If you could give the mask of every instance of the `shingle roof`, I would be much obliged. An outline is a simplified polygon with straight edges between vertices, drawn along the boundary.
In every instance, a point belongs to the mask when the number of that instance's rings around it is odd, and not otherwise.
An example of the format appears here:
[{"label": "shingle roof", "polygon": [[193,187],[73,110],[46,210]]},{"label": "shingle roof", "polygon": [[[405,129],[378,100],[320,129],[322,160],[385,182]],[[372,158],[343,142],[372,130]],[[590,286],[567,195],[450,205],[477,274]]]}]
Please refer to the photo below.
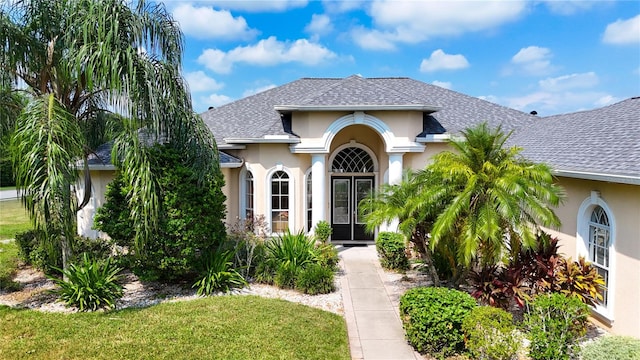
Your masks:
[{"label": "shingle roof", "polygon": [[523,147],[523,155],[534,161],[548,163],[557,170],[568,172],[582,172],[635,177],[640,179],[640,97],[628,99],[612,105],[592,110],[540,118],[513,134],[509,142]]},{"label": "shingle roof", "polygon": [[483,121],[488,122],[492,127],[502,124],[506,131],[516,128],[533,119],[531,115],[486,101],[409,78],[363,78],[356,75],[345,78],[303,78],[292,82],[205,112],[201,116],[214,135],[219,145],[225,144],[224,138],[257,139],[270,135],[286,135],[292,138],[296,136],[284,132],[280,114],[275,110],[275,106],[289,105],[308,106],[375,105],[379,106],[400,105],[417,105],[434,106],[442,109],[431,114],[449,134],[455,134],[468,127]]}]

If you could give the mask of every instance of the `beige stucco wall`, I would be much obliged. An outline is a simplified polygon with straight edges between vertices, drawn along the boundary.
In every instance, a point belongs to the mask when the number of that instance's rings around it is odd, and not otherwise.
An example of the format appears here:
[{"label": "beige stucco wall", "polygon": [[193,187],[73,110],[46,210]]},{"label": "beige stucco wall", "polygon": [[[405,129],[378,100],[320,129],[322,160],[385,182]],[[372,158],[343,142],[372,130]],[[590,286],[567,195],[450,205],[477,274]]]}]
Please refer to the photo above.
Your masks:
[{"label": "beige stucco wall", "polygon": [[[92,191],[92,197],[87,205],[77,213],[77,222],[78,234],[92,238],[104,238],[108,235],[93,229],[93,218],[96,210],[104,204],[107,184],[115,178],[115,171],[109,170],[104,170],[102,171],[91,171]],[[84,184],[81,180],[78,186],[82,191],[78,194],[83,197]]]},{"label": "beige stucco wall", "polygon": [[613,246],[615,250],[612,256],[613,262],[613,287],[610,291],[613,309],[613,321],[594,313],[595,318],[600,320],[601,324],[610,329],[613,333],[640,337],[640,186],[610,183],[595,181],[566,178],[560,178],[559,183],[566,191],[567,199],[556,211],[562,223],[561,228],[551,232],[560,238],[560,252],[575,259],[579,256],[581,246],[577,238],[579,209],[582,203],[591,196],[593,190],[600,192],[600,197],[611,210],[610,221],[616,222],[613,237]]}]

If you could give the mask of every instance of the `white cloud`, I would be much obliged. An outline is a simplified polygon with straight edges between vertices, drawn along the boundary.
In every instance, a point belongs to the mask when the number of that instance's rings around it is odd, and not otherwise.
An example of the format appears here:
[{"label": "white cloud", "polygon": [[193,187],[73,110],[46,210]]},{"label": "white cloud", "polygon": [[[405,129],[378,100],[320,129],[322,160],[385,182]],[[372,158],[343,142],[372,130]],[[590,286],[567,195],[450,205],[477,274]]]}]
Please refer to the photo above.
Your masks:
[{"label": "white cloud", "polygon": [[224,88],[224,83],[217,82],[216,80],[208,76],[202,71],[195,71],[193,72],[187,72],[184,76],[189,86],[190,91],[194,92],[215,91]]},{"label": "white cloud", "polygon": [[432,72],[440,70],[454,70],[463,69],[469,67],[469,64],[467,60],[463,55],[459,54],[454,55],[450,54],[446,54],[443,50],[439,49],[433,52],[428,59],[423,59],[420,66],[420,72]]},{"label": "white cloud", "polygon": [[247,22],[243,17],[233,17],[229,11],[225,10],[215,10],[210,7],[195,7],[188,3],[177,6],[173,11],[173,16],[178,21],[183,32],[188,35],[198,38],[246,39],[254,37],[258,31],[249,28]]},{"label": "white cloud", "polygon": [[605,30],[603,37],[603,42],[610,44],[621,45],[636,44],[636,45],[640,44],[640,14],[632,18],[625,20],[620,19],[608,25]]},{"label": "white cloud", "polygon": [[541,80],[538,83],[541,90],[554,92],[563,91],[573,89],[580,89],[591,88],[597,85],[600,80],[594,71],[585,73],[565,75],[553,78],[548,78]]},{"label": "white cloud", "polygon": [[315,35],[319,36],[321,35],[325,35],[329,33],[333,30],[333,26],[331,20],[329,16],[325,14],[313,14],[311,21],[305,28],[305,32]]},{"label": "white cloud", "polygon": [[509,1],[411,1],[377,0],[371,4],[369,12],[375,26],[370,29],[357,29],[351,34],[359,45],[368,45],[367,49],[389,49],[389,45],[374,47],[370,41],[357,41],[359,39],[366,39],[365,33],[371,33],[373,37],[388,43],[417,43],[436,36],[447,36],[458,35],[470,32],[482,31],[496,28],[503,24],[518,19],[526,10],[526,1],[519,0]]},{"label": "white cloud", "polygon": [[572,15],[581,11],[587,10],[593,7],[596,3],[595,1],[573,0],[544,0],[545,3],[551,12],[562,15]]},{"label": "white cloud", "polygon": [[435,80],[431,82],[433,85],[441,87],[447,89],[452,89],[452,84],[451,82],[447,82]]},{"label": "white cloud", "polygon": [[299,63],[310,66],[319,64],[323,62],[336,57],[336,54],[319,44],[310,42],[306,39],[300,39],[293,42],[283,42],[272,36],[267,39],[260,40],[256,45],[240,46],[226,52],[216,49],[207,49],[199,56],[197,62],[218,73],[230,73],[235,63],[242,63],[259,66],[271,66],[286,63]]},{"label": "white cloud", "polygon": [[367,1],[359,0],[340,1],[332,0],[324,0],[322,1],[325,11],[332,13],[343,13],[348,12],[364,7],[367,3]]},{"label": "white cloud", "polygon": [[552,57],[552,53],[550,49],[536,46],[531,46],[521,49],[512,57],[511,62],[512,64],[516,65],[516,69],[509,69],[509,73],[516,71],[522,72],[527,75],[546,75],[552,72],[554,68],[551,63],[550,58]]},{"label": "white cloud", "polygon": [[276,87],[276,85],[274,84],[270,84],[268,85],[267,85],[255,88],[245,90],[242,95],[243,98],[246,97],[263,92],[264,91],[272,89]]},{"label": "white cloud", "polygon": [[540,116],[546,116],[556,114],[596,108],[618,101],[617,99],[609,94],[598,91],[585,91],[579,92],[569,91],[557,92],[538,91],[518,97],[504,98],[501,102],[510,107],[521,110],[526,111],[536,110]]},{"label": "white cloud", "polygon": [[306,7],[309,1],[305,0],[254,0],[250,1],[228,0],[209,0],[208,2],[215,6],[225,8],[225,9],[236,10],[251,12],[281,12],[295,8]]},{"label": "white cloud", "polygon": [[621,100],[620,99],[610,95],[605,95],[594,102],[594,105],[601,107],[609,105],[617,102]]},{"label": "white cloud", "polygon": [[393,50],[396,48],[392,34],[386,33],[381,32],[377,30],[371,30],[361,27],[352,30],[351,35],[353,39],[361,48],[369,50]]},{"label": "white cloud", "polygon": [[219,94],[215,94],[215,93],[205,97],[203,97],[201,101],[207,105],[207,107],[211,106],[216,107],[218,107],[231,102],[233,101],[233,99],[225,95]]}]

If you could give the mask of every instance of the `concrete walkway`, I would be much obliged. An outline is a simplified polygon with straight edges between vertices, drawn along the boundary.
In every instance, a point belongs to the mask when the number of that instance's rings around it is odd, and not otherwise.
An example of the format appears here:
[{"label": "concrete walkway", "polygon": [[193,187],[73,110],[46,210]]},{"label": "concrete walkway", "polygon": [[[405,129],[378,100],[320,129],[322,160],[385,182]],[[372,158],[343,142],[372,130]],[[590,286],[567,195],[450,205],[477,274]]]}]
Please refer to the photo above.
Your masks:
[{"label": "concrete walkway", "polygon": [[365,247],[351,247],[339,248],[339,253],[345,269],[346,274],[343,278],[341,286],[351,354],[352,359],[360,359],[369,360],[376,359],[397,360],[412,359],[410,360],[423,359],[406,342],[398,311],[398,304],[399,294],[394,294],[392,289],[386,286],[383,280],[385,275],[380,266],[374,245]]}]

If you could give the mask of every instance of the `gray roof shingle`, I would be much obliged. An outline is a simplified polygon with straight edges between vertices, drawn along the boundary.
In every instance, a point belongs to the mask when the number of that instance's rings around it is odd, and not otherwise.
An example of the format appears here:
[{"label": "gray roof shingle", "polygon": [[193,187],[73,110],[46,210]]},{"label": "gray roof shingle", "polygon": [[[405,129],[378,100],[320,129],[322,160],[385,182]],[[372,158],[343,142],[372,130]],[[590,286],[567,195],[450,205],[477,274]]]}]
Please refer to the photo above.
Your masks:
[{"label": "gray roof shingle", "polygon": [[510,143],[523,147],[523,155],[533,161],[546,162],[559,171],[570,171],[635,177],[640,178],[640,97],[635,97],[604,107],[592,110],[540,118],[513,134]]}]

